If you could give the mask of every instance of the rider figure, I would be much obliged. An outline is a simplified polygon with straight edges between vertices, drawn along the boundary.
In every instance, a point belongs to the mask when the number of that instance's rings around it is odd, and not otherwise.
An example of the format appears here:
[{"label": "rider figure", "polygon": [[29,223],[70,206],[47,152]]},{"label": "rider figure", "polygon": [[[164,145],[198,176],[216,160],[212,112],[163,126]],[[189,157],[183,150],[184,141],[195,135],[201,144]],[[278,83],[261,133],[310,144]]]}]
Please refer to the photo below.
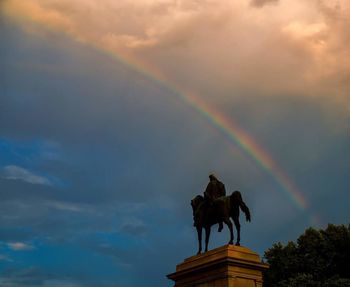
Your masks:
[{"label": "rider figure", "polygon": [[[208,206],[212,206],[214,200],[222,196],[226,196],[226,193],[225,186],[222,182],[218,180],[214,174],[210,174],[209,177],[210,180],[204,193],[204,198],[208,204]],[[221,232],[223,228],[223,224],[224,223],[220,222],[218,231]]]},{"label": "rider figure", "polygon": [[225,186],[222,182],[218,180],[214,174],[210,174],[209,177],[210,181],[208,184],[206,189],[204,193],[204,198],[212,202],[213,201],[217,198],[222,196],[226,196],[226,193]]}]

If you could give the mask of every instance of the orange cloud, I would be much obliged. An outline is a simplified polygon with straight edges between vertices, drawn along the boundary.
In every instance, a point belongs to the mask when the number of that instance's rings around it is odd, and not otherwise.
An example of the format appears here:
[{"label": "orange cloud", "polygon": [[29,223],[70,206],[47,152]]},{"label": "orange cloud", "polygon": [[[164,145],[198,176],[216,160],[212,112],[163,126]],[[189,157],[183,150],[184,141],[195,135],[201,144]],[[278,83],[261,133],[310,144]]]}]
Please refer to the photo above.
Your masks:
[{"label": "orange cloud", "polygon": [[279,0],[252,0],[251,3],[252,5],[257,7],[261,7],[265,5],[271,4],[275,4],[278,3]]},{"label": "orange cloud", "polygon": [[319,96],[331,98],[348,103],[348,95],[350,88],[350,52],[348,48],[350,40],[350,5],[347,0],[331,1],[314,0],[310,1],[280,0],[276,5],[265,5],[263,9],[253,8],[278,1],[273,0],[237,1],[213,1],[129,0],[116,1],[112,0],[29,0],[23,1],[7,0],[4,5],[4,12],[7,16],[18,20],[21,25],[36,31],[54,30],[64,32],[76,39],[122,56],[141,65],[151,66],[177,85],[186,89],[192,90],[208,98],[217,97],[227,98],[239,95],[241,91],[252,91],[256,94]]}]

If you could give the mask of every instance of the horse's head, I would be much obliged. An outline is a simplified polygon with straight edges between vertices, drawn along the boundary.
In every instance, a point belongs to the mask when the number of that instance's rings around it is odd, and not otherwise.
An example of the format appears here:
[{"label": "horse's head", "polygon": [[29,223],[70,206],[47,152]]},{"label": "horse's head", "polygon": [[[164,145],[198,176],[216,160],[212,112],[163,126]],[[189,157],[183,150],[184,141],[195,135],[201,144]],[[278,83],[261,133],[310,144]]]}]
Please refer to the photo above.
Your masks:
[{"label": "horse's head", "polygon": [[193,199],[191,200],[191,204],[193,211],[195,211],[199,204],[204,200],[203,196],[199,195],[198,195]]}]

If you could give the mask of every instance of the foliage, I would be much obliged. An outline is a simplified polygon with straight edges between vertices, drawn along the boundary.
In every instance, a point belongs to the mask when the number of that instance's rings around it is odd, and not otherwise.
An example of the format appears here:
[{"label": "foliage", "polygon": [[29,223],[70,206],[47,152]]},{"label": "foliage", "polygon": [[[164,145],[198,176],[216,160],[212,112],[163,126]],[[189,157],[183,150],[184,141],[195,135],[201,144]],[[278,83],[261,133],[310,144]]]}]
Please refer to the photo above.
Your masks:
[{"label": "foliage", "polygon": [[298,238],[296,243],[290,241],[285,245],[279,243],[275,244],[269,249],[265,253],[264,257],[270,265],[270,269],[264,273],[264,287],[350,287],[350,226],[329,224],[327,228],[323,230],[317,230],[313,228],[309,228]]}]

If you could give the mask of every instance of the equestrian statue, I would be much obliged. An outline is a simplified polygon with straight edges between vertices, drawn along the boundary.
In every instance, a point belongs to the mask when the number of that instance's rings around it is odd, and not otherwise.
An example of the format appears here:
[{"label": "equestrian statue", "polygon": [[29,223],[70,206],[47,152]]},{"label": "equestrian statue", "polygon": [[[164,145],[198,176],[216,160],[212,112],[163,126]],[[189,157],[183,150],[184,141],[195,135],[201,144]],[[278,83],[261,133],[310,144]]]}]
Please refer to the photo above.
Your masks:
[{"label": "equestrian statue", "polygon": [[211,229],[211,226],[218,223],[219,225],[218,232],[222,232],[224,222],[227,225],[230,231],[230,240],[227,244],[233,244],[233,226],[230,217],[233,221],[237,231],[237,238],[236,245],[240,246],[240,233],[239,210],[241,209],[244,213],[247,221],[251,222],[251,217],[249,209],[243,201],[241,193],[238,191],[234,191],[231,195],[227,196],[226,195],[225,185],[215,177],[212,173],[209,177],[210,180],[204,193],[204,197],[198,194],[191,202],[191,204],[193,211],[194,225],[197,230],[199,247],[197,255],[202,252],[202,229],[205,228],[205,252],[208,252],[208,246]]}]

